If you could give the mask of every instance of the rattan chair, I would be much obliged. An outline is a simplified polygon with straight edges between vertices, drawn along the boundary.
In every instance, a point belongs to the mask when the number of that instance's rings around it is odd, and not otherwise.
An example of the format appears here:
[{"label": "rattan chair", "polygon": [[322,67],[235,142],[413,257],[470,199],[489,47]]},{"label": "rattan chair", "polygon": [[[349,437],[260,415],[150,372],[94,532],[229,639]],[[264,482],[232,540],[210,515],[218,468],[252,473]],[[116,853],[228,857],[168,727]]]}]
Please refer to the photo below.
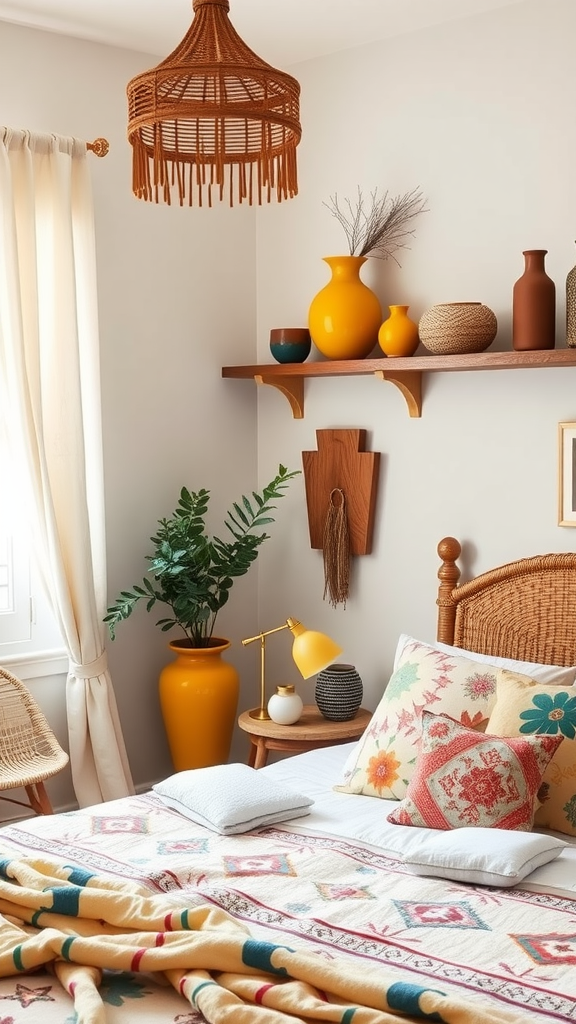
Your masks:
[{"label": "rattan chair", "polygon": [[[58,773],[68,764],[69,758],[58,742],[38,705],[22,682],[4,669],[0,667],[0,799],[32,809],[36,814],[52,814],[53,810],[44,786],[44,780]],[[22,787],[26,791],[28,802],[4,795],[4,791]]]}]

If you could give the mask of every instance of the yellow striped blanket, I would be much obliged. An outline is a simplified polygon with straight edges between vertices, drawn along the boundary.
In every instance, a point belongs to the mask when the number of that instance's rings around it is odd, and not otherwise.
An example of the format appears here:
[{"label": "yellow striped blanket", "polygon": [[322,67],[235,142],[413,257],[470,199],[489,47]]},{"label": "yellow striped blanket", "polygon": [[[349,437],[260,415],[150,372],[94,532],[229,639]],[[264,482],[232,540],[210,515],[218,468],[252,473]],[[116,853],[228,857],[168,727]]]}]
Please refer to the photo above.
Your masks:
[{"label": "yellow striped blanket", "polygon": [[[467,1003],[437,989],[418,986],[387,965],[355,968],[346,960],[319,961],[307,951],[251,938],[247,927],[217,907],[205,906],[186,907],[185,898],[178,908],[162,894],[152,895],[137,883],[98,875],[82,869],[35,856],[0,861],[0,976],[7,977],[49,967],[72,997],[78,1024],[105,1024],[105,1008],[97,989],[104,969],[163,974],[187,1003],[213,1024],[287,1024],[295,1021],[349,1024],[390,1024],[398,1022],[429,1020],[453,1024],[486,1024],[486,1017]],[[520,1015],[490,1008],[491,1024],[520,1024]]]}]

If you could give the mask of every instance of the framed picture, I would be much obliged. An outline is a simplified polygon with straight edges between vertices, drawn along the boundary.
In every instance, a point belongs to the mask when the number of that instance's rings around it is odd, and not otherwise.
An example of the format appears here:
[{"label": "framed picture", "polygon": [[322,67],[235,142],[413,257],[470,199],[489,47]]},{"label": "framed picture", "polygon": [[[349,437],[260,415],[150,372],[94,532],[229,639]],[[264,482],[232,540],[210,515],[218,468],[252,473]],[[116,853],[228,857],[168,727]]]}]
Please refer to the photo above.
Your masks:
[{"label": "framed picture", "polygon": [[559,502],[558,525],[576,527],[576,422],[564,422],[559,424],[559,469],[558,473],[559,489]]}]

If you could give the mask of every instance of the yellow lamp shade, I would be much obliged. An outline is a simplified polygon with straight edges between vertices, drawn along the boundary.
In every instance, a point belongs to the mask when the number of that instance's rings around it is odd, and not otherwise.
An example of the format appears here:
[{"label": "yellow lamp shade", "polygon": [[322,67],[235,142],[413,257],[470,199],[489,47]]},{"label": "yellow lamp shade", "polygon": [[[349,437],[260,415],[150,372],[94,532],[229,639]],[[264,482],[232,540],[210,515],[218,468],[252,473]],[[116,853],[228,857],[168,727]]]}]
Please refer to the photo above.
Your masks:
[{"label": "yellow lamp shade", "polygon": [[292,657],[301,674],[305,679],[321,671],[342,653],[342,649],[327,635],[317,631],[307,629],[297,620],[288,618],[287,623],[295,639],[292,648]]}]

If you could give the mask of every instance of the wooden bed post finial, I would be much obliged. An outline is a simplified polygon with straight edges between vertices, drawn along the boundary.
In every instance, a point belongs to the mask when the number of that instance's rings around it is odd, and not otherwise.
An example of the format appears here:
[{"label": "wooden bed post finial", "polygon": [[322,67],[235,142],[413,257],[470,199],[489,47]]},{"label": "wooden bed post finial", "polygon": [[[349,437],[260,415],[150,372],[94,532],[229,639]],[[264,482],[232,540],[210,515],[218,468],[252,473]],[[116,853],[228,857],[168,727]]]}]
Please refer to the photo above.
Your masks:
[{"label": "wooden bed post finial", "polygon": [[452,537],[446,537],[439,542],[437,549],[438,554],[442,562],[437,574],[440,581],[437,600],[438,611],[437,630],[437,641],[453,645],[456,608],[451,596],[453,589],[457,586],[460,575],[460,570],[456,562],[461,553],[461,545],[458,540]]}]

